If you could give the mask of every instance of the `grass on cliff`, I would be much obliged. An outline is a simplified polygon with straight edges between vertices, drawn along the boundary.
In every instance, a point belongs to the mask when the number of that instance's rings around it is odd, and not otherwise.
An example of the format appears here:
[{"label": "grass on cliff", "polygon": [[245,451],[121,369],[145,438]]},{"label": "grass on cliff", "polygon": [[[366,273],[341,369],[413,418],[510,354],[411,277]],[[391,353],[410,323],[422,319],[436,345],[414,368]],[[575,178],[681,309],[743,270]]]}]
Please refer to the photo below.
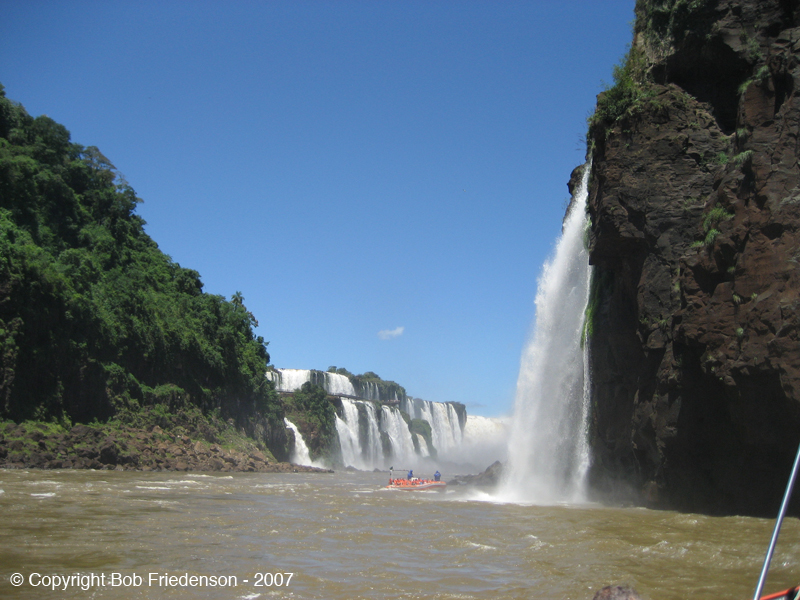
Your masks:
[{"label": "grass on cliff", "polygon": [[690,247],[695,248],[708,247],[712,246],[716,238],[721,232],[717,227],[721,222],[729,220],[734,217],[734,213],[728,211],[725,207],[719,206],[715,206],[707,213],[703,219],[703,225],[704,239],[693,242]]},{"label": "grass on cliff", "polygon": [[610,294],[613,286],[613,275],[608,271],[598,272],[596,269],[592,274],[590,282],[590,293],[584,315],[584,322],[581,333],[580,346],[583,349],[587,341],[593,336],[599,316],[601,301]]},{"label": "grass on cliff", "polygon": [[132,429],[151,430],[158,426],[163,431],[164,441],[170,441],[177,437],[185,436],[194,441],[199,441],[205,444],[217,444],[224,449],[246,453],[250,453],[257,450],[263,453],[270,461],[275,462],[275,458],[264,444],[255,440],[236,428],[232,421],[223,419],[218,410],[205,414],[198,408],[193,406],[171,409],[165,405],[160,404],[133,411],[122,411],[112,420],[105,424],[92,424],[93,427],[98,427],[109,434],[116,432],[128,432]]},{"label": "grass on cliff", "polygon": [[597,105],[594,113],[588,118],[589,132],[588,140],[595,139],[597,133],[602,129],[605,137],[613,124],[623,117],[635,114],[641,110],[649,103],[653,101],[654,91],[649,84],[647,59],[642,51],[632,47],[618,64],[613,67],[613,86],[606,85],[604,91],[598,96]]}]

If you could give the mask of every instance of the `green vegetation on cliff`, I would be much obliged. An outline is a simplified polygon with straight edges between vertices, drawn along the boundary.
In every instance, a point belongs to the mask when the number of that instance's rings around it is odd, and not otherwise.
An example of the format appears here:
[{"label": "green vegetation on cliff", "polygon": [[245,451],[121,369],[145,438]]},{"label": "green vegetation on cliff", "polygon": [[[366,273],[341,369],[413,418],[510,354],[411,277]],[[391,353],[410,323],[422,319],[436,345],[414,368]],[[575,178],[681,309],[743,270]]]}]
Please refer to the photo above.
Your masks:
[{"label": "green vegetation on cliff", "polygon": [[706,37],[710,34],[714,13],[714,3],[709,0],[637,0],[635,8],[636,19],[634,27],[634,33],[644,33],[646,43],[652,47],[664,47],[677,42],[681,42],[688,37]]},{"label": "green vegetation on cliff", "polygon": [[607,87],[598,97],[595,112],[588,118],[589,130],[588,140],[596,139],[598,131],[607,131],[607,128],[625,116],[629,116],[640,110],[644,103],[651,100],[653,95],[648,85],[647,62],[643,53],[636,48],[631,48],[619,64],[615,65],[613,71],[614,84]]},{"label": "green vegetation on cliff", "polygon": [[336,416],[334,405],[329,401],[325,390],[321,387],[310,382],[305,382],[300,389],[288,396],[284,400],[287,417],[299,428],[308,447],[312,459],[329,458],[336,453],[337,434],[335,422]]},{"label": "green vegetation on cliff", "polygon": [[20,105],[7,99],[0,85],[0,418],[75,421],[107,420],[120,413],[134,413],[143,406],[164,404],[171,411],[194,406],[207,414],[214,411],[279,449],[285,442],[280,401],[264,374],[269,358],[265,341],[252,332],[257,323],[237,292],[231,301],[203,292],[199,274],[172,261],[144,231],[144,220],[134,213],[140,198],[97,148],[71,143],[69,131],[46,116],[32,118]]}]

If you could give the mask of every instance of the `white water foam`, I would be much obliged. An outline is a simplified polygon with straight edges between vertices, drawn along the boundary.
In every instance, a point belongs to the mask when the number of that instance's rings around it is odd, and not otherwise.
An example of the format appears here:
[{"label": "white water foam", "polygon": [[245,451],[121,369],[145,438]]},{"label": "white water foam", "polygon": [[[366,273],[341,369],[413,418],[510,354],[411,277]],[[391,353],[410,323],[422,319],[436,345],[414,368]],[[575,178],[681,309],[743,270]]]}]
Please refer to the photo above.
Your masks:
[{"label": "white water foam", "polygon": [[584,501],[585,478],[590,462],[586,428],[589,394],[587,362],[580,344],[591,274],[584,238],[587,221],[586,206],[590,165],[584,167],[582,181],[576,192],[553,257],[545,264],[539,281],[536,299],[536,319],[532,337],[522,355],[510,438],[508,448],[509,460],[504,480],[498,491],[498,498],[508,501],[543,504]]}]

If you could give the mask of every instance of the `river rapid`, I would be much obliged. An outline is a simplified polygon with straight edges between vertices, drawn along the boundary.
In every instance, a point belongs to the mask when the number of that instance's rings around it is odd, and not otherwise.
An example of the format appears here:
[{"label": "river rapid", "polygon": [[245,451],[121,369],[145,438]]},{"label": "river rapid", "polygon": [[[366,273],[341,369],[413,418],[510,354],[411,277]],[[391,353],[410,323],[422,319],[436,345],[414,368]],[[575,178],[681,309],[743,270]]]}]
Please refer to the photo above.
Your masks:
[{"label": "river rapid", "polygon": [[[498,504],[461,488],[440,492],[408,492],[383,489],[388,473],[285,474],[212,474],[91,471],[0,471],[0,598],[197,598],[228,599],[285,598],[338,600],[369,599],[589,599],[605,584],[626,582],[650,599],[751,599],[773,526],[772,520],[738,517],[716,517],[632,508]],[[800,582],[800,521],[791,518],[784,525],[764,593],[783,589]],[[75,574],[67,588],[60,578]]]}]

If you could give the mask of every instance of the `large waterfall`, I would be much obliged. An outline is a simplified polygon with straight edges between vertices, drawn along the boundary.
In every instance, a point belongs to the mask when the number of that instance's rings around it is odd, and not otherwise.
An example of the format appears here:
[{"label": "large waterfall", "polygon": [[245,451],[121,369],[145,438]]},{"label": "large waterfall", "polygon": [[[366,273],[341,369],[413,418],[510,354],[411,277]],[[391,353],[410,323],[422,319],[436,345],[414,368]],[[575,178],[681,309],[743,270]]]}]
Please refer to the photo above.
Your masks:
[{"label": "large waterfall", "polygon": [[509,461],[505,479],[499,490],[500,498],[512,501],[542,503],[579,501],[583,498],[585,477],[590,461],[587,441],[588,383],[587,360],[581,343],[591,274],[584,238],[587,222],[586,206],[590,165],[584,166],[582,180],[575,194],[553,257],[545,264],[536,295],[536,320],[532,336],[522,355],[508,449]]}]

